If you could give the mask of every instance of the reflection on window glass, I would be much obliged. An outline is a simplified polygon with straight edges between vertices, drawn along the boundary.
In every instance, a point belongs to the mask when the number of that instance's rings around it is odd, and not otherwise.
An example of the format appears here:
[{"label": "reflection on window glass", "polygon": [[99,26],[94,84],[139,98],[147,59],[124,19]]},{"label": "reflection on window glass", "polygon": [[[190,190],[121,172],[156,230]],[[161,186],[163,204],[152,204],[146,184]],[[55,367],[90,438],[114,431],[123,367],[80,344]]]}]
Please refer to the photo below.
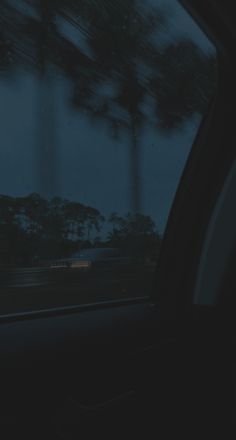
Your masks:
[{"label": "reflection on window glass", "polygon": [[216,87],[216,53],[211,44],[177,1],[133,0],[3,0],[0,4],[0,204],[0,311],[5,313],[142,296],[149,294],[168,215],[185,163],[201,120]]}]

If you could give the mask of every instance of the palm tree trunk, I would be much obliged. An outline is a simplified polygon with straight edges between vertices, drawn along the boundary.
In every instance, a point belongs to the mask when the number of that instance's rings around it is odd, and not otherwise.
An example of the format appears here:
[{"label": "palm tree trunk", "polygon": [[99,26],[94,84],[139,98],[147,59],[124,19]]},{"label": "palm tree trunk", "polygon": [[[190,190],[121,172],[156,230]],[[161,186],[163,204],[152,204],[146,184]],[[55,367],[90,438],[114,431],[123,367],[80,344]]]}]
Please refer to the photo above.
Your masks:
[{"label": "palm tree trunk", "polygon": [[39,84],[38,88],[39,92],[39,110],[37,116],[38,122],[38,129],[39,133],[37,138],[38,150],[37,158],[38,162],[37,166],[38,184],[40,194],[46,198],[58,195],[58,157],[56,137],[56,128],[55,115],[53,85],[49,74],[45,73],[39,78]]},{"label": "palm tree trunk", "polygon": [[56,130],[54,96],[54,86],[52,77],[53,73],[49,66],[48,59],[50,49],[49,46],[50,21],[52,13],[50,9],[50,6],[45,4],[45,1],[41,0],[41,32],[38,44],[38,68],[39,72],[38,91],[39,95],[38,104],[37,122],[38,126],[37,147],[38,152],[36,160],[37,160],[36,167],[37,167],[38,185],[39,192],[45,197],[50,197],[58,195],[58,160],[57,153]]},{"label": "palm tree trunk", "polygon": [[138,131],[135,119],[135,117],[131,115],[131,145],[130,168],[130,176],[131,182],[130,180],[131,192],[131,209],[133,214],[141,213],[141,199],[140,164],[140,146],[138,136]]}]

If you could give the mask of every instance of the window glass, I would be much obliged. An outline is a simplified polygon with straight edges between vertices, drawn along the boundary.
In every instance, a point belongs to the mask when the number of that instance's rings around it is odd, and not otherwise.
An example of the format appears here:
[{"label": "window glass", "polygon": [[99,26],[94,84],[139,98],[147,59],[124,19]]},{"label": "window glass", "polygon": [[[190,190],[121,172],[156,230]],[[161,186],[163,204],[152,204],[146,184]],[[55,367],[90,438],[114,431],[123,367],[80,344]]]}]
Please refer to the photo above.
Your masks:
[{"label": "window glass", "polygon": [[217,66],[215,48],[177,1],[133,0],[1,0],[0,5],[0,269],[0,314],[149,295],[167,219],[181,175],[201,120],[215,91]]}]

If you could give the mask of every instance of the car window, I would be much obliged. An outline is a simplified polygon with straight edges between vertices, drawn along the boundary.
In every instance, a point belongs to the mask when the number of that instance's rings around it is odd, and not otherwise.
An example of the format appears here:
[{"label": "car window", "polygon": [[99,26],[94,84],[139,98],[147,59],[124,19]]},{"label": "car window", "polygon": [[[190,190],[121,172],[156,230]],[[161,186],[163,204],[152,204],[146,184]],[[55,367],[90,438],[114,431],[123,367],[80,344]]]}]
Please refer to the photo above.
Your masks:
[{"label": "car window", "polygon": [[43,0],[5,0],[0,3],[0,281],[0,314],[13,313],[55,307],[148,296],[150,292],[169,212],[188,156],[201,121],[215,92],[217,81],[217,66],[216,51],[211,42],[177,1],[151,0],[57,0],[50,2]]}]

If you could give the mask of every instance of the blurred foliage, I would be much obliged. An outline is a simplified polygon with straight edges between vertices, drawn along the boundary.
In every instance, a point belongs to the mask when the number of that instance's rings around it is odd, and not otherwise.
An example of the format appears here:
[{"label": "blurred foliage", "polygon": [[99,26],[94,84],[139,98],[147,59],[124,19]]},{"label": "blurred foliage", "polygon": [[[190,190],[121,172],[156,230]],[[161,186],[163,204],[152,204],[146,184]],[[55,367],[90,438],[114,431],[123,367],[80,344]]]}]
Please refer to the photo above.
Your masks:
[{"label": "blurred foliage", "polygon": [[108,220],[112,226],[112,230],[109,235],[108,240],[109,244],[113,247],[119,247],[131,254],[138,255],[152,259],[156,259],[159,253],[161,242],[160,236],[153,221],[150,216],[139,214],[128,214],[124,217],[119,216],[117,213],[112,213]]},{"label": "blurred foliage", "polygon": [[15,264],[32,263],[35,258],[62,257],[69,255],[80,247],[92,244],[87,241],[88,230],[91,231],[99,232],[104,221],[99,211],[95,209],[82,204],[55,197],[50,200],[46,200],[35,193],[25,197],[14,198],[14,197],[0,196],[0,259],[1,263]]},{"label": "blurred foliage", "polygon": [[18,197],[0,196],[0,263],[16,265],[31,264],[38,264],[42,259],[55,258],[63,258],[82,248],[95,247],[117,247],[134,254],[154,258],[159,249],[160,237],[151,218],[140,214],[134,216],[128,213],[126,217],[121,217],[114,213],[108,219],[107,226],[111,225],[112,229],[107,239],[101,238],[100,234],[105,223],[105,219],[97,209],[82,204],[57,197],[47,200],[34,193],[24,197]]}]

